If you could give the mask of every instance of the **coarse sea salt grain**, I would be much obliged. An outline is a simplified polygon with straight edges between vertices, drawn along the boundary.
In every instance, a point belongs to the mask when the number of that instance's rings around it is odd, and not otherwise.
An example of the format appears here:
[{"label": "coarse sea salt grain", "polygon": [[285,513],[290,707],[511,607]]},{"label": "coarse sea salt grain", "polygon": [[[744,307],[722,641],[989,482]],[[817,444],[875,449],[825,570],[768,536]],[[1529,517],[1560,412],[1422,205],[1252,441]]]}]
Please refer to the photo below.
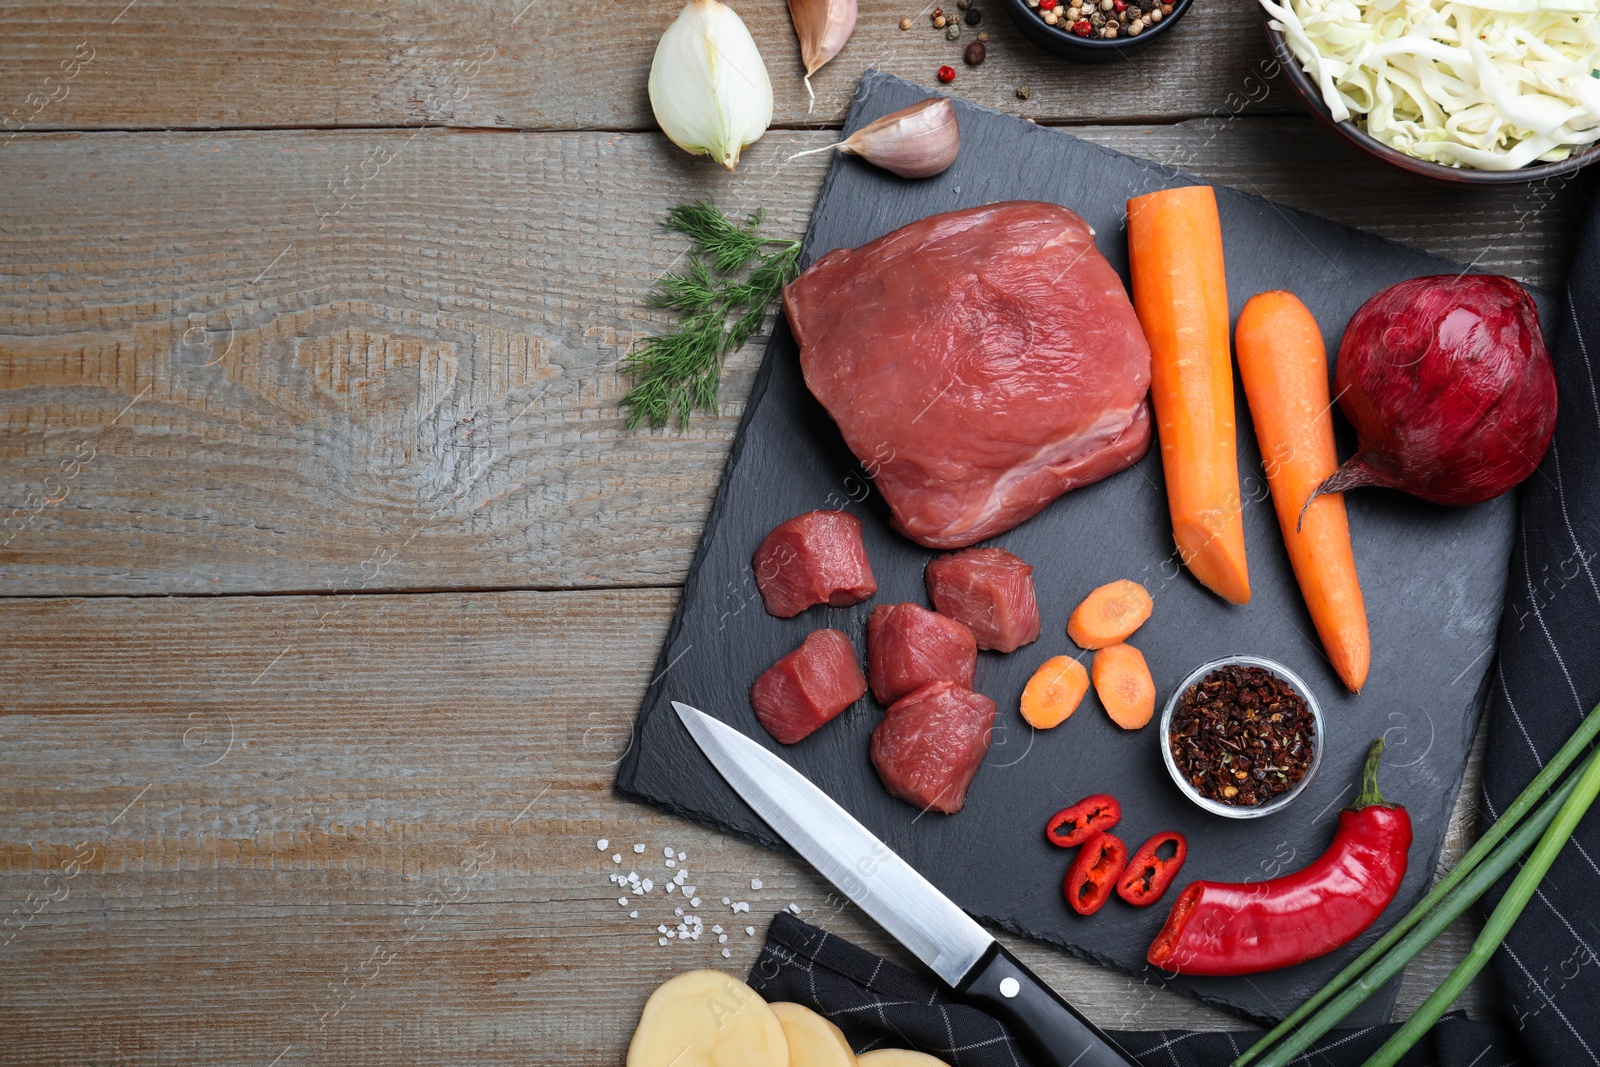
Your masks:
[{"label": "coarse sea salt grain", "polygon": [[795,903],[792,902],[787,905],[787,910],[791,913],[797,916],[802,913],[802,909]]},{"label": "coarse sea salt grain", "polygon": [[624,896],[617,899],[618,905],[625,907],[628,905],[628,898]]},{"label": "coarse sea salt grain", "polygon": [[637,919],[639,915],[638,910],[630,911],[629,916],[632,919]]},{"label": "coarse sea salt grain", "polygon": [[673,858],[675,854],[675,850],[670,847],[665,847],[663,853],[666,858]]},{"label": "coarse sea salt grain", "polygon": [[676,867],[676,860],[668,859],[664,861],[664,866],[670,869]]},{"label": "coarse sea salt grain", "polygon": [[673,893],[677,887],[676,883],[668,882],[665,886],[665,892],[669,893]]},{"label": "coarse sea salt grain", "polygon": [[600,838],[596,844],[597,850],[603,852],[609,847],[609,841],[605,838]]},{"label": "coarse sea salt grain", "polygon": [[680,868],[674,876],[673,881],[680,885],[684,884],[689,873],[687,868]]},{"label": "coarse sea salt grain", "polygon": [[653,888],[655,884],[651,878],[644,878],[641,883],[642,885],[643,892],[648,894]]},{"label": "coarse sea salt grain", "polygon": [[729,897],[723,896],[721,900],[722,905],[727,906],[732,902]]},{"label": "coarse sea salt grain", "polygon": [[701,904],[701,900],[698,896],[691,899],[691,906],[698,908]]},{"label": "coarse sea salt grain", "polygon": [[724,933],[718,933],[718,943],[725,943],[728,939],[728,935]]},{"label": "coarse sea salt grain", "polygon": [[658,943],[661,947],[667,945],[668,941],[667,936],[663,936],[658,939]]},{"label": "coarse sea salt grain", "polygon": [[697,891],[697,887],[693,885],[684,885],[683,890],[684,894],[691,897],[696,895]]},{"label": "coarse sea salt grain", "polygon": [[645,845],[641,843],[633,845],[633,850],[635,854],[642,854],[645,850]]},{"label": "coarse sea salt grain", "polygon": [[677,858],[680,862],[686,860],[686,853],[681,851],[677,853]]},{"label": "coarse sea salt grain", "polygon": [[746,902],[736,902],[731,906],[734,913],[744,912],[748,914],[750,905]]},{"label": "coarse sea salt grain", "polygon": [[719,924],[715,924],[712,928],[712,932],[719,934],[723,933],[723,927]]},{"label": "coarse sea salt grain", "polygon": [[762,889],[764,884],[762,880],[758,877],[756,878],[752,878],[750,884],[752,890],[756,890],[758,891]]},{"label": "coarse sea salt grain", "polygon": [[755,936],[755,928],[752,926],[747,926],[745,929],[747,936]]},{"label": "coarse sea salt grain", "polygon": [[721,952],[722,958],[731,958],[731,951],[725,948]]},{"label": "coarse sea salt grain", "polygon": [[621,865],[622,858],[620,854],[612,854],[612,863]]}]

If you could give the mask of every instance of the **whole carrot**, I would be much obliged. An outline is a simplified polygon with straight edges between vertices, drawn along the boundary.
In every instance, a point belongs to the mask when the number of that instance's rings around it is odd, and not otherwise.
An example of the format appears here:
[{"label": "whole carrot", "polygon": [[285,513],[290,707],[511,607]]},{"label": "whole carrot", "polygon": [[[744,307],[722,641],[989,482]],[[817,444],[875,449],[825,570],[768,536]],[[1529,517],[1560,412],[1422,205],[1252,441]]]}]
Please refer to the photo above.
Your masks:
[{"label": "whole carrot", "polygon": [[1228,601],[1241,605],[1250,599],[1237,463],[1233,384],[1228,332],[1228,308],[1221,233],[1214,192],[1208,185],[1158,191],[1128,201],[1128,236],[1134,303],[1152,352],[1151,390],[1176,547],[1182,561],[1199,581]]},{"label": "whole carrot", "polygon": [[1345,504],[1340,494],[1325,494],[1305,503],[1320,484],[1338,468],[1332,422],[1327,360],[1321,333],[1312,314],[1292,292],[1274,291],[1252,296],[1241,313],[1234,333],[1237,358],[1272,497],[1293,570],[1327,656],[1347,688],[1359,693],[1368,675],[1371,654],[1368,622],[1352,550]]}]

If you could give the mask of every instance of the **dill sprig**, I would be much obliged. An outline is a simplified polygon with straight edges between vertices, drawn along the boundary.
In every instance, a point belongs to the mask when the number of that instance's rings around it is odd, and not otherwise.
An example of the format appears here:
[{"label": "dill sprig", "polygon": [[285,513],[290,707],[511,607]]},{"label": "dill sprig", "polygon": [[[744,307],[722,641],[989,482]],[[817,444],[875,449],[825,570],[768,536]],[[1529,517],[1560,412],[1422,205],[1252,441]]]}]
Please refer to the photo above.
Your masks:
[{"label": "dill sprig", "polygon": [[685,429],[693,410],[714,410],[723,360],[762,326],[770,303],[796,274],[800,243],[761,236],[764,211],[759,209],[740,227],[708,201],[679,205],[669,212],[663,226],[691,238],[688,269],[661,277],[647,300],[650,306],[679,312],[680,320],[674,329],[645,338],[622,362],[632,379],[632,387],[622,400],[630,430],[647,421],[653,429],[674,420]]}]

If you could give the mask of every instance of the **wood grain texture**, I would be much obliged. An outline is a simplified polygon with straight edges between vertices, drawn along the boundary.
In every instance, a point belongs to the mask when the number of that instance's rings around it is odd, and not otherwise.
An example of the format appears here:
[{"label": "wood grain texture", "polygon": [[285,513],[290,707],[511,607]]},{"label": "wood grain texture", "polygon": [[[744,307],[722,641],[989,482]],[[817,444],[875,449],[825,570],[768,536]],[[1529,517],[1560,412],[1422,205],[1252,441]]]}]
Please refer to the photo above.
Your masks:
[{"label": "wood grain texture", "polygon": [[[680,10],[680,3],[560,5],[553,0],[460,0],[399,4],[368,0],[277,0],[265,5],[182,5],[143,1],[9,5],[0,46],[0,140],[13,130],[419,125],[532,129],[655,129],[645,85],[656,42]],[[961,71],[952,89],[975,102],[1053,122],[1151,121],[1248,111],[1298,112],[1301,106],[1282,81],[1269,87],[1253,76],[1272,69],[1257,7],[1247,1],[1198,3],[1177,28],[1124,62],[1084,66],[1046,55],[1021,38],[997,0],[982,4],[989,59],[979,68],[965,69],[960,56],[979,31],[967,28],[954,43],[928,21],[932,5],[895,0],[862,0],[856,32],[839,56],[813,79],[818,100],[809,113],[796,40],[784,3],[735,3],[762,53],[774,89],[776,126],[839,126],[861,72],[873,66],[932,87],[938,66],[951,63]],[[1014,93],[1023,83],[1033,91],[1025,104]],[[903,16],[914,18],[914,30],[898,30]]]},{"label": "wood grain texture", "polygon": [[[640,306],[654,278],[677,263],[685,245],[655,226],[670,205],[706,195],[739,214],[765,205],[774,235],[800,235],[827,157],[785,158],[828,141],[826,132],[772,133],[733,177],[644,133],[521,134],[424,130],[24,135],[0,151],[0,187],[7,189],[0,264],[0,594],[47,595],[670,585],[683,579],[764,343],[758,338],[729,361],[720,412],[683,433],[625,433],[616,403],[627,386],[616,365],[635,340],[669,320]],[[1540,285],[1557,278],[1581,203],[1582,185],[1482,192],[1438,189],[1378,171],[1296,116],[1085,128],[1083,137]]]},{"label": "wood grain texture", "polygon": [[[801,863],[617,799],[607,786],[676,596],[671,590],[406,595],[0,600],[0,989],[0,1063],[25,1065],[161,1062],[408,1064],[616,1064],[648,990],[672,974],[698,965],[747,972],[769,915],[795,901],[808,919],[905,963],[904,953]],[[1040,947],[1003,939],[1102,1027],[1235,1027],[1230,1016]],[[658,944],[656,929],[682,901],[660,890],[619,907],[609,854],[664,883],[663,846],[685,851],[709,934],[701,942]],[[1458,931],[1412,971],[1400,1008],[1408,1012],[1460,952],[1466,933]],[[730,935],[724,960],[709,925],[721,922]],[[737,919],[719,903],[724,895],[752,906]]]}]

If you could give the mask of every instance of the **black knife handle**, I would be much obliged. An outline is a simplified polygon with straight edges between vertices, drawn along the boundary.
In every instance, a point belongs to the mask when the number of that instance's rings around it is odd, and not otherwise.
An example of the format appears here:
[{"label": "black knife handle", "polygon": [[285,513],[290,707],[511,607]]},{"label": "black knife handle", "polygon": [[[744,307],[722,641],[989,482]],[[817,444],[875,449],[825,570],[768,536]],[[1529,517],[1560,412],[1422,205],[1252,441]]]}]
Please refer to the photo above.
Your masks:
[{"label": "black knife handle", "polygon": [[956,992],[971,1004],[1000,1019],[1039,1067],[1139,1067],[1136,1062],[996,941]]}]

